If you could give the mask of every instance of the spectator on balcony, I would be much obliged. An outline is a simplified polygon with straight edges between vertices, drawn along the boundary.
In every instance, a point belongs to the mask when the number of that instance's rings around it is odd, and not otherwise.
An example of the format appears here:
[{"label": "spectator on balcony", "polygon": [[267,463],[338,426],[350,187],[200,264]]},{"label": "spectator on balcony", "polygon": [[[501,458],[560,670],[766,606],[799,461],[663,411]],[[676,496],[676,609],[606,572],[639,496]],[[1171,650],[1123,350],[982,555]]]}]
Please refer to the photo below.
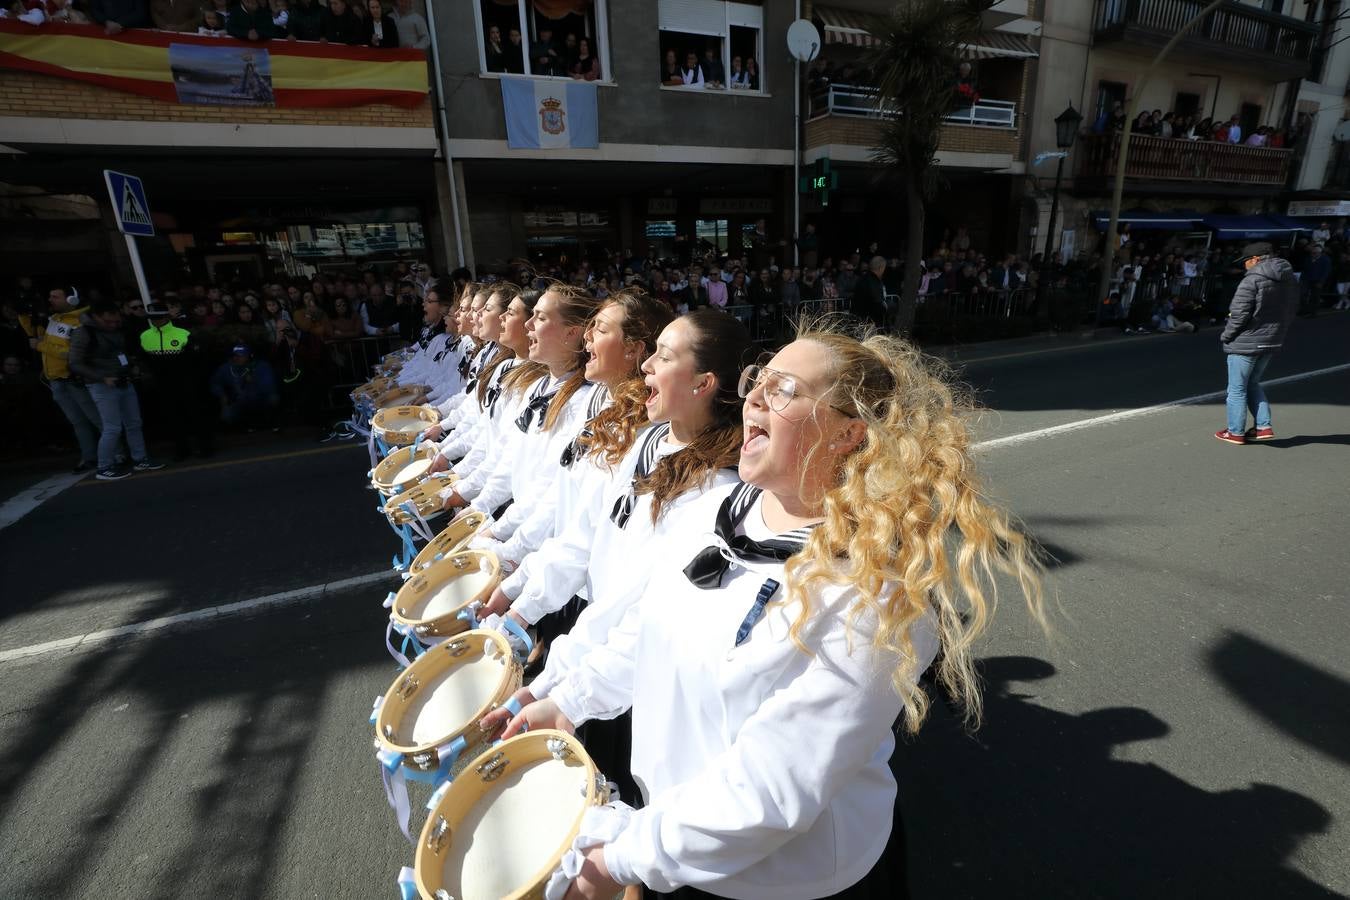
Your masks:
[{"label": "spectator on balcony", "polygon": [[[398,32],[399,47],[416,49],[427,49],[430,44],[429,27],[424,17],[414,9],[412,0],[396,0],[395,7],[390,11]],[[500,48],[500,31],[497,42]]]},{"label": "spectator on balcony", "polygon": [[745,64],[746,76],[748,80],[748,89],[752,91],[756,91],[760,90],[760,79],[758,65],[754,57],[746,57]]},{"label": "spectator on balcony", "polygon": [[563,67],[570,72],[571,67],[578,57],[578,40],[577,35],[573,32],[568,32],[563,39],[561,48],[559,52],[559,59]]},{"label": "spectator on balcony", "polygon": [[360,43],[361,39],[360,23],[344,0],[329,0],[328,8],[321,17],[322,22],[320,38],[321,42],[353,45]]},{"label": "spectator on balcony", "polygon": [[1231,116],[1227,126],[1227,142],[1231,144],[1239,144],[1242,142],[1243,134],[1238,115],[1235,114]]},{"label": "spectator on balcony", "polygon": [[365,22],[362,43],[368,47],[383,49],[396,48],[400,46],[398,28],[393,18],[385,12],[381,0],[368,0],[366,7],[369,13]]},{"label": "spectator on balcony", "polygon": [[561,76],[566,74],[566,69],[553,41],[553,34],[551,26],[544,24],[538,29],[538,38],[531,46],[531,56],[532,74],[550,76]]},{"label": "spectator on balcony", "polygon": [[228,33],[225,28],[223,19],[217,11],[213,9],[202,10],[202,21],[197,30],[197,35],[216,37],[228,37]]},{"label": "spectator on balcony", "polygon": [[503,73],[507,72],[506,63],[506,53],[503,43],[500,28],[495,24],[490,24],[487,30],[487,37],[484,49],[485,61],[487,71],[491,73]]},{"label": "spectator on balcony", "polygon": [[295,40],[310,41],[320,41],[322,36],[323,7],[315,0],[295,0],[295,6],[290,9],[288,28],[288,37]]},{"label": "spectator on balcony", "polygon": [[963,60],[958,66],[957,76],[954,85],[954,90],[958,108],[967,109],[978,103],[980,99],[971,63]]},{"label": "spectator on balcony", "polygon": [[686,54],[685,64],[680,71],[682,85],[694,87],[701,89],[705,86],[702,70],[699,66],[697,56],[692,50]]},{"label": "spectator on balcony", "polygon": [[165,31],[184,33],[191,33],[198,27],[201,7],[197,0],[150,0],[150,16],[155,28]]},{"label": "spectator on balcony", "polygon": [[272,16],[272,21],[275,31],[274,36],[278,38],[289,36],[289,29],[290,13],[288,0],[268,0]]},{"label": "spectator on balcony", "polygon": [[678,86],[684,83],[681,69],[678,63],[677,54],[674,49],[667,49],[661,71],[661,84],[668,86]]},{"label": "spectator on balcony", "polygon": [[1174,113],[1168,112],[1162,116],[1160,121],[1158,135],[1165,138],[1172,138],[1176,136],[1175,131],[1175,123],[1176,117]]},{"label": "spectator on balcony", "polygon": [[232,38],[247,41],[264,41],[278,35],[272,21],[272,13],[261,5],[258,0],[240,0],[239,4],[230,13],[227,23],[227,30]]},{"label": "spectator on balcony", "polygon": [[115,35],[127,28],[143,27],[149,23],[146,4],[146,0],[88,0],[88,13],[94,22],[103,26],[106,34]]},{"label": "spectator on balcony", "polygon": [[731,65],[730,72],[727,78],[727,85],[732,89],[749,89],[749,77],[744,68],[742,57],[738,56],[733,56],[731,60]]},{"label": "spectator on balcony", "polygon": [[702,68],[705,86],[709,88],[720,89],[726,85],[727,81],[725,70],[716,46],[710,43],[704,47],[704,58],[700,64]]},{"label": "spectator on balcony", "polygon": [[584,37],[579,40],[577,58],[570,67],[570,75],[574,80],[596,81],[600,76],[600,67],[597,59],[592,52],[590,40]]},{"label": "spectator on balcony", "polygon": [[45,21],[70,24],[90,24],[90,19],[84,12],[73,7],[71,0],[44,0]]}]

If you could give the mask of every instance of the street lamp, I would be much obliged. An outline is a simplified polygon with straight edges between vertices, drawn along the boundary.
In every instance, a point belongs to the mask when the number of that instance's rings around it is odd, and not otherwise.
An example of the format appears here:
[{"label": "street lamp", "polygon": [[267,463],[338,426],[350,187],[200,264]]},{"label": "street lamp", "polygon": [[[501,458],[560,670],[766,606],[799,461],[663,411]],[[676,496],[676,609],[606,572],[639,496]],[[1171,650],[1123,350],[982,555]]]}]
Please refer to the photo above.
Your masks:
[{"label": "street lamp", "polygon": [[1050,214],[1045,245],[1037,287],[1036,306],[1038,320],[1043,322],[1047,315],[1043,303],[1045,284],[1050,263],[1059,202],[1059,196],[1065,157],[1076,141],[1082,117],[1070,104],[1061,114],[1054,119],[1056,130],[1056,143],[1061,152],[1059,153]]}]

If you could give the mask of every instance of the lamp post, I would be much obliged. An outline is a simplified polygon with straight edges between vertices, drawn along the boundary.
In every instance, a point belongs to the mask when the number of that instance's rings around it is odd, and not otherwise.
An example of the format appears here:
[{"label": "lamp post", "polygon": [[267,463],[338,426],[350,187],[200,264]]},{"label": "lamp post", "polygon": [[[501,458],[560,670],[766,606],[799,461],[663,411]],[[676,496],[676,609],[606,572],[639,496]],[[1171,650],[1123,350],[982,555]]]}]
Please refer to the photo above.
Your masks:
[{"label": "lamp post", "polygon": [[1040,272],[1037,285],[1036,299],[1037,321],[1044,322],[1047,317],[1044,303],[1047,275],[1050,266],[1059,201],[1060,190],[1065,158],[1075,142],[1082,117],[1070,104],[1054,121],[1056,126],[1056,143],[1061,152],[1058,156],[1051,208]]}]

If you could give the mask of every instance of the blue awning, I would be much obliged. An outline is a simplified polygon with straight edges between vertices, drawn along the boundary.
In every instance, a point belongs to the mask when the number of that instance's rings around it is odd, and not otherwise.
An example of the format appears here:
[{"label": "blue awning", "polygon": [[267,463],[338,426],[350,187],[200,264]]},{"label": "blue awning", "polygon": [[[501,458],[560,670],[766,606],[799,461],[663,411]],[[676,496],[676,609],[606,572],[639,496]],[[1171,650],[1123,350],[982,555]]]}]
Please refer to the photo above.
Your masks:
[{"label": "blue awning", "polygon": [[1284,216],[1272,215],[1208,215],[1203,217],[1203,224],[1214,229],[1219,240],[1235,240],[1292,238],[1296,233],[1310,230],[1308,225]]},{"label": "blue awning", "polygon": [[[1197,229],[1201,215],[1193,210],[1178,210],[1157,212],[1141,209],[1123,210],[1118,216],[1118,225],[1129,224],[1132,230],[1184,231]],[[1092,213],[1093,225],[1100,231],[1105,231],[1109,225],[1109,210],[1097,210]]]}]

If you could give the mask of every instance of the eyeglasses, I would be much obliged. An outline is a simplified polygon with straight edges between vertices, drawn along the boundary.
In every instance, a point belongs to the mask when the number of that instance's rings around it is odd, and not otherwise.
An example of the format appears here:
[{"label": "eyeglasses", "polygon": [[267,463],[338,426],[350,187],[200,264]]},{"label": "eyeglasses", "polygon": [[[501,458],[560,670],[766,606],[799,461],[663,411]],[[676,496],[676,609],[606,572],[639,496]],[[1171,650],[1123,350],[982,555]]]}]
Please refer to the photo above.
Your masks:
[{"label": "eyeglasses", "polygon": [[738,382],[738,395],[742,398],[746,398],[756,386],[762,386],[765,402],[772,411],[781,413],[797,397],[815,400],[819,402],[821,398],[802,393],[798,388],[796,377],[761,365],[751,365],[744,369]]}]

